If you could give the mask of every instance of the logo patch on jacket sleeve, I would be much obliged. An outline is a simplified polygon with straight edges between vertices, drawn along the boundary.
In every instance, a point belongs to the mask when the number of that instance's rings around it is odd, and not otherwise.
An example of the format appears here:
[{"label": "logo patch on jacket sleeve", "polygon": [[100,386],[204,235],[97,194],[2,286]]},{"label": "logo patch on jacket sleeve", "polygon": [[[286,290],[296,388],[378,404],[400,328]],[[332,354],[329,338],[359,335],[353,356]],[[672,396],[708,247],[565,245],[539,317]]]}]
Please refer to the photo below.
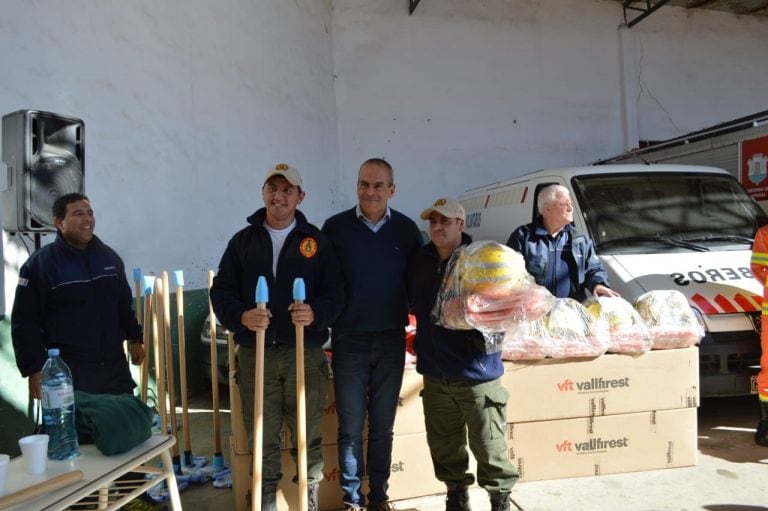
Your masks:
[{"label": "logo patch on jacket sleeve", "polygon": [[28,279],[19,277],[21,278],[18,279],[18,285],[22,287],[27,287],[28,283],[29,283]]},{"label": "logo patch on jacket sleeve", "polygon": [[317,242],[314,238],[310,237],[306,237],[300,242],[299,246],[299,250],[302,255],[306,258],[312,258],[317,252],[318,247]]}]

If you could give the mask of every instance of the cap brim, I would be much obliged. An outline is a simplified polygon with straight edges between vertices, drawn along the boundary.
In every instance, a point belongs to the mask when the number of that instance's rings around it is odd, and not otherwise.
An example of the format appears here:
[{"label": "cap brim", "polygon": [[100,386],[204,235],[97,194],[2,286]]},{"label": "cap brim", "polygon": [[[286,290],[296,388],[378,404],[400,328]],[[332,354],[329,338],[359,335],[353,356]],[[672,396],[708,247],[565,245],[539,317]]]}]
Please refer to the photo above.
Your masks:
[{"label": "cap brim", "polygon": [[421,213],[420,218],[423,220],[429,220],[429,218],[430,214],[434,211],[438,211],[434,208],[430,208],[426,209]]}]

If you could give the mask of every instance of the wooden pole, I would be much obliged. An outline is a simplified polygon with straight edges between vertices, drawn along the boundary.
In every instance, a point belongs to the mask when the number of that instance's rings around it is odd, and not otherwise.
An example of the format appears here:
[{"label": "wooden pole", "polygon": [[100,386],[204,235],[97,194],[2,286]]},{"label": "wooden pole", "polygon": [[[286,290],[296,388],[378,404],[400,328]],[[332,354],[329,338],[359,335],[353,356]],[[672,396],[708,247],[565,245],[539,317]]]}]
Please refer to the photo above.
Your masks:
[{"label": "wooden pole", "polygon": [[154,277],[148,276],[144,278],[144,310],[142,326],[143,328],[143,342],[146,355],[141,366],[141,399],[146,405],[148,396],[149,370],[149,362],[151,350],[152,338],[152,296],[154,288]]},{"label": "wooden pole", "polygon": [[167,434],[166,396],[165,377],[165,343],[160,325],[162,321],[162,305],[163,283],[162,278],[155,278],[155,288],[154,311],[152,322],[153,336],[155,340],[154,346],[155,364],[155,372],[157,388],[157,399],[161,421],[161,430],[163,434]]},{"label": "wooden pole", "polygon": [[180,388],[182,408],[182,423],[184,447],[182,465],[192,467],[192,458],[190,434],[191,436],[188,409],[187,378],[185,334],[184,313],[184,302],[183,295],[184,279],[182,270],[175,270],[174,275],[176,286],[177,325],[179,344],[180,378]]},{"label": "wooden pole", "polygon": [[73,470],[64,473],[42,482],[37,483],[7,495],[0,497],[0,509],[4,509],[21,503],[47,493],[51,493],[65,487],[80,481],[83,477],[83,472],[80,470]]},{"label": "wooden pole", "polygon": [[[306,407],[305,384],[304,343],[304,325],[295,325],[296,361],[296,391],[297,399],[296,406],[298,454],[297,458],[299,511],[307,511],[308,507],[307,455],[306,432]],[[295,278],[293,286],[293,296],[295,305],[304,303],[306,293],[303,279]]]},{"label": "wooden pole", "polygon": [[234,440],[235,450],[235,454],[237,454],[248,451],[248,445],[247,434],[243,423],[242,406],[236,380],[237,365],[234,335],[231,331],[227,331],[228,341],[228,357],[229,373],[231,420],[231,430]]},{"label": "wooden pole", "polygon": [[[257,511],[261,509],[262,493],[263,436],[263,406],[264,384],[264,368],[265,330],[259,330],[256,334],[255,384],[254,395],[254,434],[252,496],[252,511]],[[268,300],[268,290],[265,277],[259,276],[256,290],[256,300],[257,308],[265,311]]]},{"label": "wooden pole", "polygon": [[[170,300],[170,293],[169,276],[167,271],[162,271],[161,276],[163,283],[163,289],[162,296],[163,304],[162,308],[163,312],[162,316],[163,322],[163,335],[165,342],[167,390],[169,402],[168,409],[170,418],[171,434],[177,439],[177,423],[175,393],[175,377],[174,360],[172,346]],[[180,470],[180,458],[179,443],[177,440],[172,447],[172,458],[175,468]]]},{"label": "wooden pole", "polygon": [[210,291],[213,284],[214,272],[209,269],[208,276],[209,302],[209,329],[211,342],[210,351],[211,375],[213,414],[214,453],[212,463],[214,469],[223,469],[223,458],[221,444],[221,430],[219,408],[219,393],[218,374],[216,318],[210,298]]}]

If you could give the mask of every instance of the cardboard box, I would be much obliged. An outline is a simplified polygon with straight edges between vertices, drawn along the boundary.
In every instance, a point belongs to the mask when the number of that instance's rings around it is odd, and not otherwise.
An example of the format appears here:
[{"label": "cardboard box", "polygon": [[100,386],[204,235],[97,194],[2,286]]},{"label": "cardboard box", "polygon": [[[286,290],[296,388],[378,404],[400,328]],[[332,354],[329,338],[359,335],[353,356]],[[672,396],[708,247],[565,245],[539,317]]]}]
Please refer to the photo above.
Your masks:
[{"label": "cardboard box", "polygon": [[507,417],[509,423],[630,413],[657,410],[697,407],[699,403],[699,359],[697,346],[685,349],[653,350],[641,355],[608,354],[590,359],[546,359],[534,361],[506,362],[502,383],[511,392],[507,407]]},{"label": "cardboard box", "polygon": [[394,427],[394,434],[398,436],[425,432],[425,428],[423,404],[420,394],[423,388],[423,376],[417,372],[415,368],[406,368],[404,374]]},{"label": "cardboard box", "polygon": [[[391,500],[397,500],[441,493],[445,493],[445,486],[435,478],[425,432],[407,435],[399,435],[394,437],[391,471],[389,482],[389,496]],[[340,470],[338,460],[337,445],[323,445],[324,467],[325,477],[320,486],[319,507],[320,511],[339,509],[343,507],[343,496],[339,481]],[[298,509],[298,485],[290,481],[296,472],[294,463],[290,455],[290,451],[286,449],[282,454],[283,478],[278,488],[278,510]],[[368,494],[367,480],[363,480],[363,493]],[[471,471],[475,466],[471,464]]]},{"label": "cardboard box", "polygon": [[[413,369],[407,368],[404,373],[393,433],[397,436],[425,432],[422,400],[419,394],[423,387],[423,377]],[[321,432],[324,445],[337,443],[338,434],[338,419],[333,381],[329,378],[328,387],[328,402],[321,420]],[[288,428],[284,424],[282,434],[284,448],[290,448],[290,434]],[[367,434],[367,425],[364,429],[364,438]]]},{"label": "cardboard box", "polygon": [[508,424],[508,438],[509,456],[518,469],[522,481],[526,481],[609,474],[696,465],[697,459],[697,410],[693,408],[678,409],[603,416]]}]

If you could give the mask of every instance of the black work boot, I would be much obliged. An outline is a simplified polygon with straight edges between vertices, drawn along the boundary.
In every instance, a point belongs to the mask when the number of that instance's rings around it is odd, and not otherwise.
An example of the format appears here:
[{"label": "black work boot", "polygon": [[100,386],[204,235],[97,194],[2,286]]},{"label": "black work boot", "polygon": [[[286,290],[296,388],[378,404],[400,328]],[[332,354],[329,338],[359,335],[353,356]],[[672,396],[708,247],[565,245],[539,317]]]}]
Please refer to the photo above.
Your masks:
[{"label": "black work boot", "polygon": [[446,511],[471,511],[468,491],[467,486],[453,483],[447,483],[446,508],[445,506]]},{"label": "black work boot", "polygon": [[760,400],[760,406],[761,416],[756,429],[755,436],[755,443],[759,445],[768,447],[768,402]]},{"label": "black work boot", "polygon": [[510,492],[499,492],[497,493],[491,493],[490,496],[491,507],[491,511],[510,511]]},{"label": "black work boot", "polygon": [[314,483],[308,485],[308,511],[318,511],[319,507],[318,505],[319,497],[319,483]]}]

